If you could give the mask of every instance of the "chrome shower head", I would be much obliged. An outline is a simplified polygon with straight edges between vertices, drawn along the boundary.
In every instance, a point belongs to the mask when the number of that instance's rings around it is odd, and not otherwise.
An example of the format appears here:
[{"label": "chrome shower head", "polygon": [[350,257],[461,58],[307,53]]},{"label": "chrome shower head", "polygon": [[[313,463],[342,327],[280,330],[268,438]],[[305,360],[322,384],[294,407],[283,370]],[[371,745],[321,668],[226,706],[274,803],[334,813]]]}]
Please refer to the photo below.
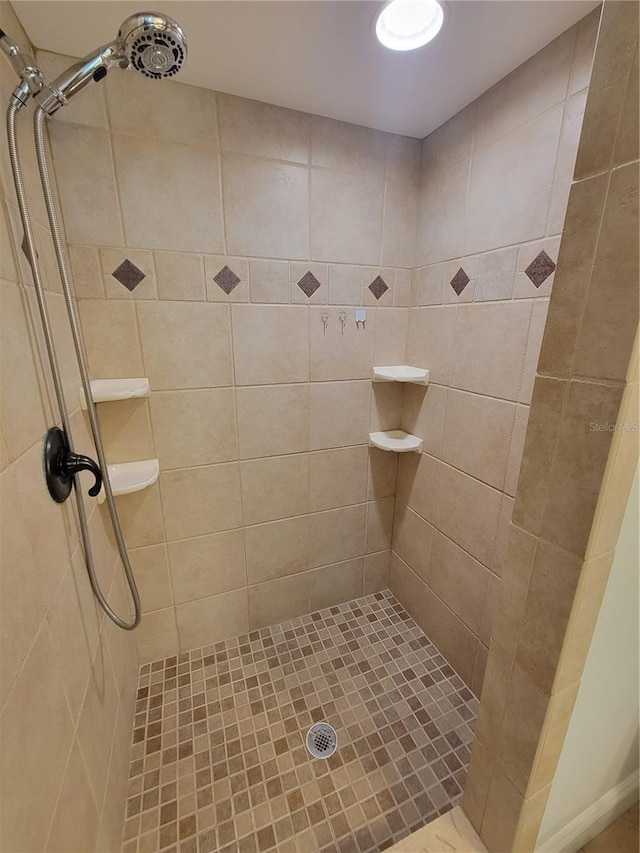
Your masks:
[{"label": "chrome shower head", "polygon": [[160,79],[175,76],[182,66],[187,56],[187,44],[184,32],[173,19],[160,13],[150,12],[139,12],[127,18],[121,26],[116,40],[101,47],[72,66],[55,80],[39,98],[40,105],[48,115],[52,115],[61,107],[68,103],[69,99],[92,82],[98,82],[106,76],[109,69],[115,64],[125,68],[131,67],[149,78]]},{"label": "chrome shower head", "polygon": [[141,12],[128,17],[120,28],[117,41],[121,45],[124,56],[132,67],[149,78],[158,79],[175,76],[185,61],[187,50],[186,37],[179,25],[168,16],[153,12]]}]

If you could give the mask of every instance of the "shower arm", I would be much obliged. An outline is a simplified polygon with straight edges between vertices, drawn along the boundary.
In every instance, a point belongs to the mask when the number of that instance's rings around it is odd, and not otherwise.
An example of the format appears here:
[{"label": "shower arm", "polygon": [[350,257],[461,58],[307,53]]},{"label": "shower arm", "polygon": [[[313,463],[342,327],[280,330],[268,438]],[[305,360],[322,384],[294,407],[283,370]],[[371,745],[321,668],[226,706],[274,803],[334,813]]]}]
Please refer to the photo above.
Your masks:
[{"label": "shower arm", "polygon": [[[16,137],[16,115],[25,104],[13,96],[7,109],[6,122],[8,145],[14,183],[24,234],[23,249],[32,271],[36,296],[57,404],[69,448],[73,451],[72,434],[49,312],[36,249]],[[109,618],[123,630],[132,630],[139,625],[141,618],[141,602],[122,536],[109,479],[104,476],[104,487],[118,548],[134,605],[134,618],[129,622],[123,619],[112,609],[102,591],[97,578],[83,497],[78,484],[74,477],[74,489],[81,536],[90,583],[95,597]],[[63,288],[72,325],[72,332],[87,401],[90,419],[101,467],[106,472],[106,463],[86,367],[86,360],[68,273],[63,279]],[[53,203],[42,128],[44,113],[38,107],[34,119],[36,130],[36,147],[41,178],[57,254],[62,245],[57,216]],[[66,270],[64,253],[59,260],[59,270]],[[84,358],[81,362],[79,350]]]}]

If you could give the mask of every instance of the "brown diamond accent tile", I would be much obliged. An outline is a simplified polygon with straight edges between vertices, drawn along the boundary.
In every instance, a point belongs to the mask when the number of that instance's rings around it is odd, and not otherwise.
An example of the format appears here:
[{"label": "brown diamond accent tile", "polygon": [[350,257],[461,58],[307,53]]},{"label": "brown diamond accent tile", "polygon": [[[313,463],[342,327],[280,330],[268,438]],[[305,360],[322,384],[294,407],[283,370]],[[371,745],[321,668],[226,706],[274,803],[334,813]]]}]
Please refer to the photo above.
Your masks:
[{"label": "brown diamond accent tile", "polygon": [[450,283],[451,286],[459,297],[468,284],[470,280],[464,269],[460,268],[453,277]]},{"label": "brown diamond accent tile", "polygon": [[[194,651],[143,666],[140,671],[125,823],[125,847],[187,853],[290,853],[327,853],[383,850],[459,802],[464,783],[478,701],[392,595],[385,591]],[[331,723],[338,731],[339,749],[329,760],[313,759],[303,745],[309,725],[321,719]]]},{"label": "brown diamond accent tile", "polygon": [[241,280],[226,264],[213,278],[213,279],[225,294],[229,295],[235,288]]},{"label": "brown diamond accent tile", "polygon": [[381,276],[378,275],[369,285],[369,289],[376,299],[379,300],[389,288]]},{"label": "brown diamond accent tile", "polygon": [[112,272],[112,276],[128,290],[132,292],[145,277],[144,273],[127,258]]},{"label": "brown diamond accent tile", "polygon": [[524,271],[536,288],[540,287],[555,270],[556,266],[554,262],[543,249],[534,259]]},{"label": "brown diamond accent tile", "polygon": [[308,298],[311,298],[321,285],[315,276],[309,271],[302,276],[302,277],[297,283],[298,286]]}]

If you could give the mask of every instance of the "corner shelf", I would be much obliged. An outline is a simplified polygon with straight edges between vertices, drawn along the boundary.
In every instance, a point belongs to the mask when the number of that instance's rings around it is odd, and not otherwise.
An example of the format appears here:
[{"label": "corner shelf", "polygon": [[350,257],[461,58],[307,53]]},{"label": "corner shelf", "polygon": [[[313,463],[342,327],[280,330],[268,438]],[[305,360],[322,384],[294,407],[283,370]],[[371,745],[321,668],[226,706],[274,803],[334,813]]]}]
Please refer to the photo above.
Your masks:
[{"label": "corner shelf", "polygon": [[429,370],[406,365],[396,365],[394,366],[383,366],[373,367],[373,381],[386,382],[400,382],[416,384],[426,386],[429,382]]},{"label": "corner shelf", "polygon": [[[139,378],[113,379],[99,379],[90,381],[91,392],[95,403],[147,397],[150,395],[150,384],[148,378]],[[81,410],[87,411],[87,404],[83,388],[79,387],[79,394]]]},{"label": "corner shelf", "polygon": [[369,434],[369,445],[385,451],[400,453],[411,452],[422,453],[423,440],[416,436],[411,435],[401,430],[390,430],[388,431],[375,432]]},{"label": "corner shelf", "polygon": [[[159,461],[154,459],[108,465],[107,472],[114,496],[130,494],[146,488],[154,484],[159,476]],[[104,503],[106,496],[103,487],[98,494],[98,503]]]}]

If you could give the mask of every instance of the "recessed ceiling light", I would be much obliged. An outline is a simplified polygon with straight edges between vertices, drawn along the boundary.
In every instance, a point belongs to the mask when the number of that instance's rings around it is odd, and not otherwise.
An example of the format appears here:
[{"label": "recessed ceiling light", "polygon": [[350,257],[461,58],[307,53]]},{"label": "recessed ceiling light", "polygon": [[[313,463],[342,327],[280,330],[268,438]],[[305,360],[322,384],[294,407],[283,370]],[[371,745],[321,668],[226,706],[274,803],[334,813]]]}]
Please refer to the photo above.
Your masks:
[{"label": "recessed ceiling light", "polygon": [[404,51],[416,49],[431,41],[439,32],[443,23],[443,8],[437,0],[392,0],[382,8],[377,19],[375,29],[378,40],[385,46],[393,50]]}]

